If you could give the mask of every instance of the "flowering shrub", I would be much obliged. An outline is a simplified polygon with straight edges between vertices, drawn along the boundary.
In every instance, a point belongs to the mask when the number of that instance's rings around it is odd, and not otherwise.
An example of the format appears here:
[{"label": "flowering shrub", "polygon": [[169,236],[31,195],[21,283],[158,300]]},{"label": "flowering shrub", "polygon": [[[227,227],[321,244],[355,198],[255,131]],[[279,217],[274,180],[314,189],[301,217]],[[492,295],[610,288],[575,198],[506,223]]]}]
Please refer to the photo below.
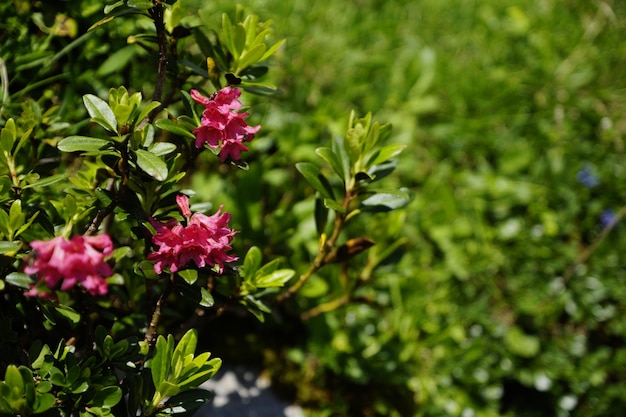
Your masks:
[{"label": "flowering shrub", "polygon": [[[234,217],[223,202],[215,212],[206,201],[190,207],[194,174],[206,169],[236,175],[231,167],[248,168],[240,159],[262,127],[248,125],[241,100],[242,92],[264,96],[277,92],[274,86],[260,80],[268,70],[264,63],[282,46],[282,40],[269,44],[271,25],[238,9],[234,21],[223,13],[219,30],[213,29],[210,9],[186,9],[181,2],[129,1],[103,6],[104,16],[92,22],[86,34],[69,41],[38,74],[22,73],[17,55],[1,62],[2,104],[0,111],[0,292],[4,298],[0,306],[0,415],[101,416],[190,414],[211,396],[198,386],[216,374],[222,362],[207,352],[196,354],[199,339],[194,324],[201,316],[246,311],[261,321],[275,309],[299,311],[298,295],[320,270],[341,267],[342,292],[311,306],[308,301],[302,318],[314,317],[358,300],[356,289],[365,286],[373,270],[391,256],[393,251],[367,252],[375,243],[361,228],[357,237],[345,225],[358,217],[403,208],[411,198],[405,189],[380,188],[380,181],[395,169],[395,159],[405,146],[387,143],[391,126],[351,115],[345,137],[336,137],[330,146],[315,150],[324,166],[309,160],[294,165],[308,185],[304,203],[312,207],[316,232],[309,236],[316,249],[310,266],[297,275],[280,256],[263,263],[264,239],[237,242],[236,237],[253,227],[250,219]],[[88,55],[91,48],[75,48],[98,32],[114,44],[118,33],[127,44],[87,78],[72,66],[86,55],[65,61],[62,56],[73,51]],[[53,37],[72,37],[79,26],[73,18],[57,14],[55,30],[39,25]],[[152,53],[155,60],[133,60],[140,69],[122,80],[114,69],[124,57]],[[58,65],[71,66],[81,87],[75,90]],[[46,57],[54,45],[44,41],[35,45]],[[10,88],[23,88],[10,95],[4,69],[14,77]],[[7,44],[25,54],[33,44]],[[11,25],[25,17],[20,8],[11,15]],[[239,193],[248,199],[242,206],[257,204],[253,194]],[[110,88],[105,84],[121,80],[129,87]],[[216,188],[210,199],[220,201],[223,197]],[[291,180],[276,184],[289,190]],[[34,84],[31,75],[44,78]],[[212,91],[207,97],[197,91]]]}]

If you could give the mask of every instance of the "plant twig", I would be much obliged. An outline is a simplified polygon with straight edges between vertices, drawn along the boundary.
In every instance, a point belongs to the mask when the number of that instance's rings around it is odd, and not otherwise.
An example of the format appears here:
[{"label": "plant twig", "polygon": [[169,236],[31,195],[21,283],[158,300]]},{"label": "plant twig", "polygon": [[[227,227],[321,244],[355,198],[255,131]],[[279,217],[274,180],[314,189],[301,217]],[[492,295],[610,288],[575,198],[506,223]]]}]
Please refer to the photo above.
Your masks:
[{"label": "plant twig", "polygon": [[[277,298],[277,302],[281,303],[295,294],[308,280],[319,269],[326,264],[325,259],[327,255],[335,246],[346,219],[347,215],[343,214],[337,213],[334,224],[333,231],[330,237],[326,240],[322,237],[320,240],[320,247],[317,255],[307,271],[301,275],[296,282]],[[352,190],[348,190],[344,198],[342,206],[347,210],[351,201],[354,198]]]},{"label": "plant twig", "polygon": [[158,0],[153,0],[154,7],[150,9],[150,14],[154,22],[155,26],[159,51],[157,71],[157,78],[152,100],[161,102],[166,76],[168,59],[167,54],[167,44],[166,31],[164,21],[164,9],[162,3]]},{"label": "plant twig", "polygon": [[162,293],[160,295],[155,305],[155,308],[152,314],[152,316],[145,335],[144,341],[148,346],[152,346],[156,337],[157,333],[157,329],[163,307],[173,288],[174,275],[172,273],[167,281],[166,286]]}]

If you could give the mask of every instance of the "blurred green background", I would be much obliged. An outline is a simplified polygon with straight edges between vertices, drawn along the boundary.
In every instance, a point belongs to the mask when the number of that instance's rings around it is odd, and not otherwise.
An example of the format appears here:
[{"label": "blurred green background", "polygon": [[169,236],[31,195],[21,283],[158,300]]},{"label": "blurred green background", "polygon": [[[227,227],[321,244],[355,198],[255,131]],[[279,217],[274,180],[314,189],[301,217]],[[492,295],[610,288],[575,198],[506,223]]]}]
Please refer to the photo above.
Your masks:
[{"label": "blurred green background", "polygon": [[[351,109],[362,115],[371,110],[376,120],[393,123],[393,141],[407,145],[391,183],[409,187],[416,197],[404,212],[369,217],[352,226],[354,231],[383,239],[407,239],[391,261],[374,272],[370,285],[360,294],[370,303],[356,303],[304,322],[285,322],[280,315],[261,327],[253,319],[227,316],[205,323],[203,342],[230,361],[259,360],[284,395],[306,406],[310,416],[619,416],[626,407],[626,264],[620,260],[626,248],[623,224],[610,225],[626,203],[626,167],[624,163],[626,118],[626,1],[487,0],[353,1],[258,0],[241,2],[250,12],[274,21],[274,37],[288,40],[271,64],[270,77],[282,92],[271,99],[246,96],[254,120],[264,127],[247,158],[251,170],[225,173],[206,160],[189,184],[203,199],[226,206],[240,230],[238,252],[253,243],[262,246],[267,257],[283,256],[289,265],[302,272],[316,248],[312,193],[294,167],[294,162],[316,159],[313,149],[344,133]],[[54,62],[61,67],[58,77],[23,93],[40,88],[68,119],[81,105],[70,105],[80,95],[123,84],[149,92],[152,78],[141,69],[146,52],[126,45],[128,35],[138,28],[126,22],[89,39]],[[49,18],[60,9],[77,21],[82,31],[101,17],[101,3],[82,1],[82,8],[69,8],[70,2],[32,6]],[[297,302],[302,309],[323,302],[333,291],[333,270],[321,272],[304,290]],[[3,58],[13,63],[32,49],[26,33],[17,33],[8,21]],[[185,5],[214,11],[216,26],[223,11],[234,12],[233,2],[218,0],[210,2],[184,1]],[[49,48],[60,52],[71,40],[53,38]],[[30,32],[37,29],[36,18],[30,16]],[[23,67],[25,81],[32,67]]]}]

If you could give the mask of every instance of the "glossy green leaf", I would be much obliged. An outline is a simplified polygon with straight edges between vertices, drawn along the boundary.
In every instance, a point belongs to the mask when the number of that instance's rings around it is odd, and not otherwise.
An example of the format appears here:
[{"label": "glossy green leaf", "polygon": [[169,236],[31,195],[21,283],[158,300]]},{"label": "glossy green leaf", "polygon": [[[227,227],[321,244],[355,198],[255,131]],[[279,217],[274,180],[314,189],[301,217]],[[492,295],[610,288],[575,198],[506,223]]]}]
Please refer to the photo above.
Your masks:
[{"label": "glossy green leaf", "polygon": [[200,289],[201,295],[200,306],[207,308],[213,307],[214,303],[214,299],[210,292],[205,288],[203,287],[201,288]]},{"label": "glossy green leaf", "polygon": [[157,156],[163,156],[168,154],[176,150],[177,148],[175,144],[166,142],[158,142],[154,144],[147,150],[151,153]]},{"label": "glossy green leaf", "polygon": [[10,241],[0,241],[0,254],[7,254],[9,253],[18,251],[21,247],[21,242],[19,241],[12,242]]},{"label": "glossy green leaf", "polygon": [[109,104],[95,95],[88,94],[83,96],[83,101],[86,108],[92,119],[110,132],[118,133],[116,118]]},{"label": "glossy green leaf", "polygon": [[399,193],[381,193],[375,194],[362,201],[361,205],[368,207],[379,207],[384,208],[388,210],[392,210],[404,207],[410,202],[410,197],[405,193]]},{"label": "glossy green leaf", "polygon": [[55,306],[55,310],[62,316],[68,320],[74,325],[79,323],[81,319],[81,318],[80,314],[70,307],[64,305],[60,305],[56,307]]},{"label": "glossy green leaf", "polygon": [[98,151],[106,146],[111,142],[103,139],[90,137],[80,136],[70,136],[61,140],[57,145],[58,149],[64,152],[91,151]]},{"label": "glossy green leaf", "polygon": [[154,356],[150,360],[149,365],[151,372],[153,383],[157,387],[166,380],[170,372],[171,360],[174,348],[174,338],[169,334],[167,339],[160,334],[157,339]]},{"label": "glossy green leaf", "polygon": [[271,274],[258,277],[257,276],[255,280],[255,284],[260,288],[281,287],[295,275],[295,271],[290,269],[281,269],[275,271]]},{"label": "glossy green leaf", "polygon": [[161,158],[150,152],[142,149],[137,149],[135,153],[137,160],[137,164],[143,171],[159,181],[163,181],[167,178],[168,174],[168,169],[167,165]]},{"label": "glossy green leaf", "polygon": [[314,189],[320,193],[324,198],[334,199],[332,188],[330,188],[329,182],[323,175],[318,167],[312,163],[306,162],[301,162],[296,164],[296,167]]},{"label": "glossy green leaf", "polygon": [[252,279],[255,275],[261,264],[262,258],[262,254],[260,249],[256,246],[252,246],[248,251],[245,257],[241,272],[244,277],[248,279]]},{"label": "glossy green leaf", "polygon": [[193,284],[197,281],[198,277],[198,270],[189,269],[187,270],[178,271],[177,274],[182,278],[189,284]]},{"label": "glossy green leaf", "polygon": [[6,282],[18,287],[25,289],[29,289],[33,282],[29,275],[21,272],[13,272],[8,274],[5,278]]}]

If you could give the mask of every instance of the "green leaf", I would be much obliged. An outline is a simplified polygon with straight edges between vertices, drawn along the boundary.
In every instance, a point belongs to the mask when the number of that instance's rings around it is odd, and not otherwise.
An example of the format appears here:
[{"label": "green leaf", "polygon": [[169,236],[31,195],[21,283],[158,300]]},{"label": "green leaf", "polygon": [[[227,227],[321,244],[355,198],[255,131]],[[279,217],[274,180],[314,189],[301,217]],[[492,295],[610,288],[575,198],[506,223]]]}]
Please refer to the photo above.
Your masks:
[{"label": "green leaf", "polygon": [[42,179],[40,179],[33,183],[22,186],[22,189],[35,188],[43,188],[61,181],[67,178],[67,174],[57,174],[55,175],[47,176]]},{"label": "green leaf", "polygon": [[205,288],[203,286],[201,289],[200,287],[201,296],[200,305],[206,308],[211,308],[214,304],[214,299],[210,292]]},{"label": "green leaf", "polygon": [[165,142],[158,142],[154,144],[147,150],[151,153],[157,156],[163,156],[168,154],[176,150],[177,148],[176,144]]},{"label": "green leaf", "polygon": [[150,152],[142,149],[137,149],[135,153],[137,160],[137,165],[145,172],[154,178],[159,181],[163,181],[167,178],[168,174],[168,169],[167,165],[161,158]]},{"label": "green leaf", "polygon": [[19,272],[12,272],[5,277],[6,282],[23,289],[29,289],[31,284],[33,284],[33,280],[27,274]]},{"label": "green leaf", "polygon": [[380,209],[388,210],[392,210],[404,207],[410,202],[410,196],[405,193],[397,192],[399,193],[381,193],[375,194],[366,199],[362,201],[361,205],[368,207],[376,207]]},{"label": "green leaf", "polygon": [[11,154],[13,146],[17,138],[17,133],[16,126],[14,120],[11,118],[6,121],[6,122],[4,127],[0,130],[0,151],[5,152],[8,154]]},{"label": "green leaf", "polygon": [[367,168],[368,167],[380,164],[385,162],[401,153],[407,146],[403,144],[390,144],[385,146],[371,155],[371,160],[366,163]]},{"label": "green leaf", "polygon": [[223,42],[226,47],[231,53],[234,59],[239,59],[239,52],[236,48],[234,38],[235,38],[233,25],[230,19],[226,13],[222,13],[222,32]]},{"label": "green leaf", "polygon": [[36,394],[34,381],[33,374],[31,370],[25,366],[21,365],[18,369],[22,377],[22,380],[24,384],[24,389],[25,397],[26,401],[29,406],[34,403]]},{"label": "green leaf", "polygon": [[[139,123],[145,118],[155,109],[160,106],[161,103],[157,101],[152,101],[144,107],[135,121]],[[149,145],[144,145],[147,146]]]},{"label": "green leaf", "polygon": [[295,271],[290,269],[280,269],[268,275],[261,276],[255,279],[255,284],[260,288],[281,287],[295,275]]},{"label": "green leaf", "polygon": [[262,254],[260,249],[256,246],[252,246],[248,251],[244,259],[241,275],[248,279],[252,279],[255,275],[261,264],[262,258]]},{"label": "green leaf", "polygon": [[330,164],[333,169],[342,180],[345,180],[346,173],[345,172],[339,156],[330,148],[326,147],[320,147],[315,150],[316,154]]},{"label": "green leaf", "polygon": [[[318,235],[322,235],[325,231],[328,220],[328,216],[329,212],[328,208],[324,205],[323,201],[319,199],[315,199],[315,208],[314,212],[316,228]],[[333,201],[331,200],[323,199],[326,201]]]},{"label": "green leaf", "polygon": [[21,247],[21,242],[19,241],[12,242],[8,241],[0,241],[0,254],[8,254],[12,252],[17,252]]},{"label": "green leaf", "polygon": [[120,7],[120,6],[124,5],[124,0],[120,0],[111,5],[106,5],[104,8],[104,14],[108,14],[116,8]]},{"label": "green leaf", "polygon": [[180,389],[178,385],[170,382],[168,381],[164,381],[159,384],[157,388],[157,392],[160,393],[160,394],[162,398],[169,397],[176,395],[180,392]]},{"label": "green leaf", "polygon": [[14,237],[18,237],[19,236],[31,226],[34,221],[38,216],[40,212],[41,211],[37,211],[33,216],[31,216],[29,220],[20,227],[19,227],[17,231],[15,232]]},{"label": "green leaf", "polygon": [[341,204],[334,200],[328,199],[324,199],[323,201],[323,205],[327,208],[342,214],[344,214],[348,211]]},{"label": "green leaf", "polygon": [[97,390],[93,397],[88,404],[92,406],[106,408],[111,408],[118,404],[122,398],[122,389],[117,386],[108,386]]},{"label": "green leaf", "polygon": [[21,200],[18,199],[13,201],[9,210],[9,226],[11,238],[14,237],[14,232],[18,229],[24,224],[25,220],[25,216],[22,212],[21,207]]},{"label": "green leaf", "polygon": [[136,8],[144,10],[148,10],[154,6],[153,2],[150,0],[128,0],[127,5],[130,7]]},{"label": "green leaf", "polygon": [[308,162],[301,162],[296,164],[296,167],[314,189],[320,193],[324,197],[333,200],[334,198],[332,190],[328,181],[321,172],[319,168],[315,164]]},{"label": "green leaf", "polygon": [[174,348],[174,339],[170,334],[166,340],[162,335],[159,335],[157,339],[154,357],[149,361],[152,378],[155,388],[168,379],[170,371],[171,360]]},{"label": "green leaf", "polygon": [[64,305],[60,305],[54,308],[62,316],[70,321],[70,323],[74,324],[74,325],[79,323],[81,318],[80,314],[70,307]]},{"label": "green leaf", "polygon": [[56,398],[53,394],[47,393],[37,394],[35,401],[33,405],[33,414],[40,414],[52,408],[56,403]]},{"label": "green leaf", "polygon": [[185,333],[176,346],[174,352],[174,356],[179,355],[183,357],[194,354],[197,346],[197,331],[194,329],[190,329]]},{"label": "green leaf", "polygon": [[198,277],[198,270],[189,269],[187,270],[178,271],[177,274],[183,278],[189,285],[193,284],[197,281]]},{"label": "green leaf", "polygon": [[130,45],[117,50],[111,54],[99,67],[96,72],[97,76],[102,77],[114,73],[118,72],[128,65],[134,57],[137,50],[135,45]]},{"label": "green leaf", "polygon": [[266,51],[259,61],[264,61],[266,60],[283,45],[286,41],[286,39],[282,39],[276,42],[276,43],[266,50]]},{"label": "green leaf", "polygon": [[95,95],[88,94],[83,96],[83,101],[87,110],[93,121],[99,124],[110,132],[118,133],[117,128],[117,122],[114,114],[109,104]]},{"label": "green leaf", "polygon": [[103,139],[83,136],[70,136],[63,139],[57,144],[57,148],[63,152],[90,151],[99,151],[110,143],[109,141]]},{"label": "green leaf", "polygon": [[4,382],[9,386],[10,392],[14,394],[12,398],[17,398],[21,397],[24,391],[24,382],[21,374],[17,366],[10,364],[7,368],[5,372],[5,378]]},{"label": "green leaf", "polygon": [[171,133],[192,139],[195,139],[195,135],[190,131],[183,127],[179,124],[169,119],[160,119],[155,122],[155,126],[163,130],[169,131]]},{"label": "green leaf", "polygon": [[257,44],[250,49],[244,52],[240,57],[237,63],[238,67],[236,72],[236,76],[237,75],[246,68],[260,61],[266,50],[265,44]]}]

